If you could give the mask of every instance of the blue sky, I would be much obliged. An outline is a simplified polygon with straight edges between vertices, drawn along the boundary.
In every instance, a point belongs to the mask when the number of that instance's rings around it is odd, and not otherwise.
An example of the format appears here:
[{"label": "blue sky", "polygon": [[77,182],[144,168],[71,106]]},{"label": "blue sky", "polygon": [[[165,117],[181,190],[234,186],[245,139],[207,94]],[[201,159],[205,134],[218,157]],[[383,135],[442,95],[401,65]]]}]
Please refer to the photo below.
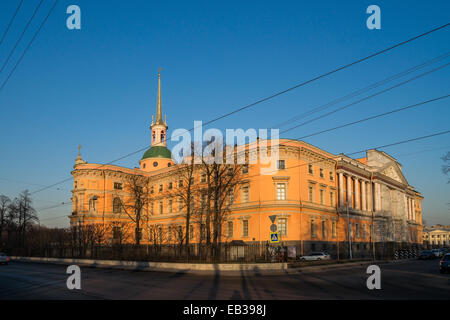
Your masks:
[{"label": "blue sky", "polygon": [[[0,94],[1,121],[0,130],[0,193],[12,197],[28,187],[31,191],[69,177],[79,144],[83,144],[82,155],[88,162],[105,163],[150,144],[149,126],[156,102],[157,68],[162,67],[163,112],[167,114],[169,129],[192,127],[194,119],[206,121],[401,41],[448,22],[450,3],[446,1],[338,1],[305,2],[294,1],[125,1],[61,0],[20,65]],[[287,119],[449,51],[450,27],[399,48],[215,123],[215,128],[268,128]],[[448,99],[404,112],[309,138],[304,140],[333,153],[350,152],[450,129],[450,111]],[[450,149],[450,134],[384,149],[398,159],[409,182],[424,195],[424,218],[429,224],[440,223],[450,224],[449,197],[450,186],[441,171],[441,156]],[[378,113],[448,94],[450,76],[448,67],[321,120],[291,131],[282,137],[294,138]],[[26,0],[4,43],[0,47],[0,63],[4,61],[39,0]],[[34,195],[35,208],[41,209],[70,200],[71,181]],[[0,76],[3,81],[53,2],[46,0],[6,69]],[[68,218],[52,219],[70,213],[71,206],[38,212],[43,224],[51,226],[68,226]],[[81,7],[82,30],[66,29],[66,8],[73,3]],[[365,8],[376,3],[381,9],[381,30],[367,30]],[[19,1],[9,0],[0,2],[0,35],[4,30]],[[129,167],[138,166],[139,154],[117,163]]]}]

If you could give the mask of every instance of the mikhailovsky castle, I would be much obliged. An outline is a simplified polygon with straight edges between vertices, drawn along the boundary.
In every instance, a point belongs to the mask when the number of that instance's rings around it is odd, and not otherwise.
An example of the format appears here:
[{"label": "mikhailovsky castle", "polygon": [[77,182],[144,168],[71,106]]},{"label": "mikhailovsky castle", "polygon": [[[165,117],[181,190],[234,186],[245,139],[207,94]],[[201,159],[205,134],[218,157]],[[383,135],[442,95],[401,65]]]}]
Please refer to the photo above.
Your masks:
[{"label": "mikhailovsky castle", "polygon": [[[261,174],[258,163],[243,167],[242,179],[237,185],[230,210],[223,225],[222,242],[240,240],[246,243],[268,243],[272,222],[269,216],[275,216],[274,222],[283,245],[296,245],[299,253],[306,254],[312,251],[326,250],[330,253],[347,250],[350,244],[355,256],[361,251],[369,251],[378,243],[400,243],[410,245],[422,243],[422,195],[410,185],[402,172],[402,166],[396,159],[382,151],[368,150],[364,158],[354,159],[344,155],[335,155],[302,141],[287,139],[279,139],[278,170],[272,174]],[[178,199],[174,198],[172,189],[179,184],[178,170],[179,166],[166,146],[168,125],[162,114],[161,91],[161,78],[159,73],[156,115],[150,127],[151,146],[142,156],[138,168],[129,168],[107,164],[87,163],[78,153],[72,173],[73,179],[73,210],[70,220],[72,226],[91,223],[102,223],[118,227],[130,219],[122,210],[120,203],[128,196],[125,186],[128,177],[132,175],[147,177],[152,198],[145,207],[142,229],[157,228],[160,233],[169,232],[174,223],[184,229],[183,207]],[[189,234],[191,244],[198,241],[202,226],[193,219]],[[149,243],[150,232],[143,231],[141,243]],[[200,174],[193,177],[196,185],[201,187],[204,182]],[[248,153],[257,145],[253,143],[247,146]],[[112,232],[110,237],[112,241],[116,233]]]}]

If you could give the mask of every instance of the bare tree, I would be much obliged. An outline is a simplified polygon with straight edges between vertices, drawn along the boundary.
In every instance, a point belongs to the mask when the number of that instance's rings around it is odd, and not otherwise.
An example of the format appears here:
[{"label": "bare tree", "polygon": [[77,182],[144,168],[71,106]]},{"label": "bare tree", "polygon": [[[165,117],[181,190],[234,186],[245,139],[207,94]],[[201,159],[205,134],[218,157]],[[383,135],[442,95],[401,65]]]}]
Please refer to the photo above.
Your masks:
[{"label": "bare tree", "polygon": [[[185,241],[188,257],[189,255],[189,240],[190,242],[189,232],[192,219],[196,212],[195,203],[195,199],[198,193],[198,187],[196,187],[195,180],[198,170],[198,166],[195,162],[195,153],[191,152],[191,155],[187,158],[186,158],[184,163],[180,165],[178,173],[178,180],[177,184],[172,193],[176,198],[180,200],[183,208],[183,214],[185,222],[185,235],[181,238]],[[194,143],[191,146],[191,151],[194,151]]]},{"label": "bare tree", "polygon": [[25,189],[19,196],[19,197],[14,199],[9,208],[10,212],[10,219],[14,219],[17,234],[20,247],[25,247],[26,243],[26,234],[30,226],[34,223],[39,221],[35,210],[32,206],[32,200],[29,191]]},{"label": "bare tree", "polygon": [[[206,243],[209,247],[212,243],[212,252],[215,257],[219,257],[221,248],[220,245],[222,238],[222,230],[226,215],[230,212],[230,207],[234,198],[234,194],[236,190],[236,186],[241,182],[241,177],[243,165],[238,164],[236,151],[235,148],[221,148],[220,151],[215,150],[213,155],[215,161],[202,157],[202,166],[206,179],[206,208],[205,212],[206,234]],[[215,152],[220,152],[218,155]],[[232,154],[227,155],[227,152]]]},{"label": "bare tree", "polygon": [[142,224],[146,214],[144,211],[145,208],[149,202],[149,193],[148,178],[141,175],[129,175],[125,184],[125,188],[129,195],[126,199],[122,204],[124,211],[133,222],[135,226],[134,235],[135,233],[135,245],[140,246],[142,235]]},{"label": "bare tree", "polygon": [[0,195],[0,245],[1,243],[3,238],[2,237],[4,228],[6,227],[6,223],[9,206],[11,202],[11,201],[8,197],[4,195]]}]

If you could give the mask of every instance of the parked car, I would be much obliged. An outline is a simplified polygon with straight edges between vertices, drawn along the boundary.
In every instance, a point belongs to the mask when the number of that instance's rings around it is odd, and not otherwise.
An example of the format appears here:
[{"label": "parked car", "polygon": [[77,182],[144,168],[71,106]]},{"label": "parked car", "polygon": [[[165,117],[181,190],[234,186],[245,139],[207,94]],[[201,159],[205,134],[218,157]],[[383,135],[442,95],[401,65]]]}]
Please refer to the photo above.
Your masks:
[{"label": "parked car", "polygon": [[447,253],[441,258],[440,263],[440,271],[441,273],[448,272],[450,271],[450,253]]},{"label": "parked car", "polygon": [[435,259],[436,257],[434,253],[430,250],[423,250],[418,257],[419,260],[428,260]]},{"label": "parked car", "polygon": [[442,255],[442,253],[440,249],[432,249],[432,251],[435,256],[435,258],[440,258]]},{"label": "parked car", "polygon": [[7,265],[9,263],[10,259],[5,253],[1,252],[0,253],[0,264],[5,264]]},{"label": "parked car", "polygon": [[303,261],[307,260],[308,261],[327,260],[331,259],[330,258],[330,256],[328,253],[324,252],[314,252],[309,255],[301,256],[299,259]]}]

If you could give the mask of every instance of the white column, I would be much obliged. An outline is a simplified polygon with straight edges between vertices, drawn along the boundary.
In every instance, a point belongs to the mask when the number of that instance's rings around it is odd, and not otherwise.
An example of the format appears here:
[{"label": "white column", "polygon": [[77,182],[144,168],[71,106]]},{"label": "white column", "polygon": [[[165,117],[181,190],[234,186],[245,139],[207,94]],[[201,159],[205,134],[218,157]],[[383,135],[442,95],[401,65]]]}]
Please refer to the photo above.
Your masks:
[{"label": "white column", "polygon": [[344,204],[344,192],[343,177],[343,173],[341,172],[339,172],[339,206],[343,206]]},{"label": "white column", "polygon": [[379,183],[375,183],[374,185],[375,189],[375,196],[374,211],[380,211],[381,207],[380,191],[380,185]]},{"label": "white column", "polygon": [[347,176],[347,199],[348,207],[352,207],[352,181],[351,176]]},{"label": "white column", "polygon": [[412,220],[416,221],[416,216],[415,205],[415,201],[413,197],[412,202]]},{"label": "white column", "polygon": [[364,211],[368,210],[367,209],[366,204],[366,183],[363,179],[361,182],[362,183],[361,185],[362,201],[362,208],[360,208]]},{"label": "white column", "polygon": [[372,188],[372,184],[370,181],[367,185],[367,209],[368,211],[372,211],[373,209],[373,201]]},{"label": "white column", "polygon": [[360,209],[360,205],[359,188],[359,179],[355,177],[355,207],[356,209]]}]

